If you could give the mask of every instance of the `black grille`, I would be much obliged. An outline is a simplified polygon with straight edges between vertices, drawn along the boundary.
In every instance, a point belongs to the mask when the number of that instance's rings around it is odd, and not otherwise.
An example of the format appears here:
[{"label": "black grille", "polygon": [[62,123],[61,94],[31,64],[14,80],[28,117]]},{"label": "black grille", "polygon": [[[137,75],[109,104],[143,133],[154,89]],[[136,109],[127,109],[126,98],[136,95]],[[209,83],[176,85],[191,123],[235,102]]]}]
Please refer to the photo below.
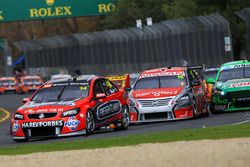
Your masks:
[{"label": "black grille", "polygon": [[29,129],[31,130],[31,136],[29,137],[55,137],[56,135],[56,128],[54,127],[45,127],[41,128],[33,128]]},{"label": "black grille", "polygon": [[164,119],[168,118],[168,114],[166,112],[163,112],[159,113],[150,113],[144,114],[144,116],[145,120],[158,119]]},{"label": "black grille", "polygon": [[249,98],[250,96],[250,91],[239,91],[235,92],[230,92],[228,93],[231,98],[237,98],[235,99],[240,98]]},{"label": "black grille", "polygon": [[38,114],[28,114],[28,118],[31,119],[41,119],[38,117],[42,114],[44,115],[44,118],[41,118],[43,119],[55,117],[57,114],[58,113],[40,113]]},{"label": "black grille", "polygon": [[243,102],[236,102],[234,103],[234,107],[238,108],[249,107],[250,107],[250,105],[249,101],[245,101]]}]

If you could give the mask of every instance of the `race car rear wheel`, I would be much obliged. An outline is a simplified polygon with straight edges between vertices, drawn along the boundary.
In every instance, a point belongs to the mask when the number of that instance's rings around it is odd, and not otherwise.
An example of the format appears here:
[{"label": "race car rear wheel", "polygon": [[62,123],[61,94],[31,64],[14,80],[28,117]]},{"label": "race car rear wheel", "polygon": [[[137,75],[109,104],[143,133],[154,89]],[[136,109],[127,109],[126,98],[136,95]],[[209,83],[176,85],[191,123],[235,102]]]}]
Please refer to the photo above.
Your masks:
[{"label": "race car rear wheel", "polygon": [[114,129],[117,130],[124,130],[128,129],[128,128],[130,121],[130,116],[129,111],[127,106],[123,106],[122,109],[122,118],[121,125],[118,127]]},{"label": "race car rear wheel", "polygon": [[92,112],[91,111],[87,111],[86,116],[86,134],[92,134],[95,129],[96,123],[95,125],[95,120]]}]

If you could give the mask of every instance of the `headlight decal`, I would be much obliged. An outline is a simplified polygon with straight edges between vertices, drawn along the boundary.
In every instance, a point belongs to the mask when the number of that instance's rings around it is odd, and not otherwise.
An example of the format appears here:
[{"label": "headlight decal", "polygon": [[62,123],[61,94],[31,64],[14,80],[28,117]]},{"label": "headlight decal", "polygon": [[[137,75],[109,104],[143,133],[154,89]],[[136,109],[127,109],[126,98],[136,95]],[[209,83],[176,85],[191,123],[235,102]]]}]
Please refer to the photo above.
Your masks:
[{"label": "headlight decal", "polygon": [[176,110],[180,108],[186,107],[191,105],[192,103],[189,96],[187,95],[185,95],[181,97],[176,100],[175,103],[176,104],[174,108]]},{"label": "headlight decal", "polygon": [[15,113],[14,115],[14,119],[17,120],[24,120],[24,115],[23,114]]},{"label": "headlight decal", "polygon": [[80,109],[78,108],[74,109],[71,110],[65,111],[62,113],[62,117],[66,117],[75,116],[79,113]]}]

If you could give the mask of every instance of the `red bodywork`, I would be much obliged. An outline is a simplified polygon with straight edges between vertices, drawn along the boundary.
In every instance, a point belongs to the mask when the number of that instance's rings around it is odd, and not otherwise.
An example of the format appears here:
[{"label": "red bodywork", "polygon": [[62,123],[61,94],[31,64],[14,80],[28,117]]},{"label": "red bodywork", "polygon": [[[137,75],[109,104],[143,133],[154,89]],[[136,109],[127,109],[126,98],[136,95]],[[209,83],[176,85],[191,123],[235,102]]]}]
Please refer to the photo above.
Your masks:
[{"label": "red bodywork", "polygon": [[[18,140],[30,138],[35,138],[37,136],[32,136],[32,129],[31,132],[31,137],[29,135],[27,129],[29,128],[24,129],[25,124],[22,123],[32,124],[31,125],[35,122],[50,122],[50,124],[57,124],[56,134],[52,134],[57,137],[78,135],[86,133],[86,112],[90,110],[94,113],[98,110],[98,107],[102,106],[111,102],[119,101],[121,107],[126,106],[127,108],[129,103],[127,93],[126,91],[117,89],[117,92],[111,94],[107,94],[102,98],[98,100],[95,100],[96,95],[94,91],[94,86],[97,80],[99,81],[101,77],[93,77],[89,82],[89,95],[85,98],[79,99],[69,102],[65,102],[49,104],[43,103],[33,106],[31,105],[32,101],[28,101],[22,106],[17,110],[17,113],[24,115],[24,120],[15,120],[13,114],[11,121],[11,133],[14,140]],[[107,126],[113,123],[118,123],[122,118],[122,114],[120,110],[119,112],[112,115],[108,115],[108,118],[100,121],[96,120],[96,128]],[[63,117],[62,113],[66,111],[72,110],[78,108],[80,113],[74,116]],[[31,119],[30,115],[42,114],[47,115],[51,115],[55,114],[53,117],[40,119],[40,118],[35,119]],[[51,87],[53,85],[48,82],[41,87],[37,91]],[[36,92],[29,98],[29,100],[33,98]],[[42,135],[49,138],[50,134],[46,135]],[[40,129],[45,131],[49,129],[44,128],[46,130]],[[62,121],[60,122],[54,122],[56,121]],[[95,119],[97,116],[95,114]]]},{"label": "red bodywork", "polygon": [[28,93],[28,92],[37,90],[43,83],[43,81],[41,77],[39,76],[25,76],[21,78],[20,81],[20,86],[19,90],[20,88],[19,92],[22,93]]},{"label": "red bodywork", "polygon": [[18,91],[18,81],[13,77],[2,77],[4,78],[0,78],[0,93],[5,93],[11,91],[15,92],[16,94]]}]

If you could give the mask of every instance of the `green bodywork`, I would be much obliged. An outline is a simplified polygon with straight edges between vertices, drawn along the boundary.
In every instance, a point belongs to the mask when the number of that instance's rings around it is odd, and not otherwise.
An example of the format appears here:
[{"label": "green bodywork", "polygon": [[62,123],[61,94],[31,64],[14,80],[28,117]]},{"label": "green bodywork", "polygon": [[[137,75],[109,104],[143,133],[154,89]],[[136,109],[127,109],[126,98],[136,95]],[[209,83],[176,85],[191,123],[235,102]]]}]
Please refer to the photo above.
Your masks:
[{"label": "green bodywork", "polygon": [[[246,60],[241,60],[243,61],[236,61],[223,64],[220,68],[218,72],[216,77],[215,82],[214,92],[212,98],[212,103],[214,107],[214,110],[216,110],[216,107],[221,109],[225,111],[235,111],[250,110],[250,62]],[[231,79],[227,80],[221,81],[220,76],[223,71],[227,71],[228,70],[234,71],[238,70],[242,70],[242,73],[238,73],[244,75],[241,77],[240,75],[232,76],[231,72],[230,75]],[[239,74],[235,72],[234,74]]]}]

